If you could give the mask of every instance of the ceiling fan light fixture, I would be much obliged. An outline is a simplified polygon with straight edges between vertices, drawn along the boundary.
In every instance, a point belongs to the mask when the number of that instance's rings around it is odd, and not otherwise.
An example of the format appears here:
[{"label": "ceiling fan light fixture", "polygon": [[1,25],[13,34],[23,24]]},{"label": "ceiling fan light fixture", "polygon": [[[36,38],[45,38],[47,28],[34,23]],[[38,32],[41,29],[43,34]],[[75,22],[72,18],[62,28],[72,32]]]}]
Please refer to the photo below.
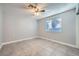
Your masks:
[{"label": "ceiling fan light fixture", "polygon": [[34,12],[34,15],[38,15],[42,12],[45,12],[45,10],[42,10],[40,6],[37,4],[29,4],[27,7],[28,9],[32,11],[33,14]]},{"label": "ceiling fan light fixture", "polygon": [[32,13],[35,15],[33,16],[36,16],[41,15],[39,14],[41,13],[37,12]]}]

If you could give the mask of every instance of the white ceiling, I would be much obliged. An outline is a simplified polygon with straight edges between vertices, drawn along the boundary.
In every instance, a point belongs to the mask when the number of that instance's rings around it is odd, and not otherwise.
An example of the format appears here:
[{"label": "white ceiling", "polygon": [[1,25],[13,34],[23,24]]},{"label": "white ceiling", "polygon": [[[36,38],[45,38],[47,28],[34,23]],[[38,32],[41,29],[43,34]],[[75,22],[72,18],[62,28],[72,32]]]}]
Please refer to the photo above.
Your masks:
[{"label": "white ceiling", "polygon": [[[38,16],[33,16],[31,12],[29,11],[28,13],[28,9],[24,9],[23,5],[24,7],[24,4],[22,3],[11,3],[9,4],[5,4],[3,5],[7,6],[5,5],[10,6],[14,8],[19,8],[20,9],[25,13],[29,15],[29,17],[34,17],[35,19],[39,19],[53,15],[59,13],[63,12],[67,10],[75,8],[76,4],[74,3],[40,3],[37,5],[43,9],[45,9],[45,12],[42,13]],[[28,3],[27,2],[27,4],[28,4]]]}]

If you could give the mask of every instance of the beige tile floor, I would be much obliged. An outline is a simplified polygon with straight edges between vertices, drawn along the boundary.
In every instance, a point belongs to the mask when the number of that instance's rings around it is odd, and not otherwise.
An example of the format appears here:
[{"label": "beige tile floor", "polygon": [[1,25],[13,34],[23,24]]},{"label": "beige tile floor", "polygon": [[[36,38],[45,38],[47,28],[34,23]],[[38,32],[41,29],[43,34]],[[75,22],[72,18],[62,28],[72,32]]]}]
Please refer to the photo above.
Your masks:
[{"label": "beige tile floor", "polygon": [[79,56],[79,49],[74,48],[67,46],[63,45],[53,42],[43,39],[38,38],[36,39],[26,40],[21,42],[10,44],[3,46],[1,50],[0,51],[0,55],[3,56]]}]

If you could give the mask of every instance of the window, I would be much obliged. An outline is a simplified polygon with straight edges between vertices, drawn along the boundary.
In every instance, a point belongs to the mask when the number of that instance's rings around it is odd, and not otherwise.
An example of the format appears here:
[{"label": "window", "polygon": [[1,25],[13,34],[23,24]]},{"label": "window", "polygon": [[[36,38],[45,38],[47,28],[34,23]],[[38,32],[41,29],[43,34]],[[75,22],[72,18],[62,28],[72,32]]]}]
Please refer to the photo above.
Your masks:
[{"label": "window", "polygon": [[58,17],[56,17],[50,20],[46,20],[45,23],[45,31],[50,32],[61,32],[62,30],[62,19]]}]

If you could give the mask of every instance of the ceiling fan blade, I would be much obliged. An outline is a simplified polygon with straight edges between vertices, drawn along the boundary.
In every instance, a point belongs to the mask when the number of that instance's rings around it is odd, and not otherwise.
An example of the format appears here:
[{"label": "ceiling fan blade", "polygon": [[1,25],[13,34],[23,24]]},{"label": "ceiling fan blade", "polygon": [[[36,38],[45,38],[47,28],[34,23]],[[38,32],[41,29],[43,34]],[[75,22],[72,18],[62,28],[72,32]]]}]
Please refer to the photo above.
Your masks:
[{"label": "ceiling fan blade", "polygon": [[40,10],[40,12],[45,12],[45,10]]},{"label": "ceiling fan blade", "polygon": [[33,8],[33,5],[31,4],[24,4],[24,8],[27,9]]},{"label": "ceiling fan blade", "polygon": [[27,6],[30,8],[32,8],[35,7],[31,4]]}]

